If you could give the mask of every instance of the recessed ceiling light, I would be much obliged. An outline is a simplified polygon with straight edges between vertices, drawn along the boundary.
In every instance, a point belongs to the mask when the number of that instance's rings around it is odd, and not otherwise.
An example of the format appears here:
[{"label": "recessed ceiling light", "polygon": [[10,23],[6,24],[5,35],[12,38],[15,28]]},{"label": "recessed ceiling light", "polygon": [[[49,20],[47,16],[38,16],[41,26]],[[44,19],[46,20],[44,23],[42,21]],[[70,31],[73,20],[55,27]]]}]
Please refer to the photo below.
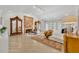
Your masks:
[{"label": "recessed ceiling light", "polygon": [[34,8],[41,12],[42,14],[44,11],[44,10],[36,5],[34,5],[33,8]]}]

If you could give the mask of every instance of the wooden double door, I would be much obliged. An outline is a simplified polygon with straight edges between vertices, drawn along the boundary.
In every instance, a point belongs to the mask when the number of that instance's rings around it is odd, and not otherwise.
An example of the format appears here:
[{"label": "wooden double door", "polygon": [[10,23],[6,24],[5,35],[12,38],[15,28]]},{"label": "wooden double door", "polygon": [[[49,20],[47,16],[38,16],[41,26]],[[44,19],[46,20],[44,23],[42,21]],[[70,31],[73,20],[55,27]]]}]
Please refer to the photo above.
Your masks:
[{"label": "wooden double door", "polygon": [[13,18],[10,18],[10,35],[22,34],[22,20],[17,16]]}]

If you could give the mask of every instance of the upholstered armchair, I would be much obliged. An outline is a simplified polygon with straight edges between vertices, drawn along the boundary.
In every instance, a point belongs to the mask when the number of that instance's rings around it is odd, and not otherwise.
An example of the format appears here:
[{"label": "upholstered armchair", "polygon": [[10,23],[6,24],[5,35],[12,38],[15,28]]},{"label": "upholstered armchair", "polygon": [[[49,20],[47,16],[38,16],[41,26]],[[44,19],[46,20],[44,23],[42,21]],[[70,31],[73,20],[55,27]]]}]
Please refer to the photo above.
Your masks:
[{"label": "upholstered armchair", "polygon": [[79,37],[75,35],[69,35],[65,34],[64,37],[64,52],[67,53],[79,53]]},{"label": "upholstered armchair", "polygon": [[48,30],[44,32],[45,37],[48,39],[50,35],[51,37],[53,30]]}]

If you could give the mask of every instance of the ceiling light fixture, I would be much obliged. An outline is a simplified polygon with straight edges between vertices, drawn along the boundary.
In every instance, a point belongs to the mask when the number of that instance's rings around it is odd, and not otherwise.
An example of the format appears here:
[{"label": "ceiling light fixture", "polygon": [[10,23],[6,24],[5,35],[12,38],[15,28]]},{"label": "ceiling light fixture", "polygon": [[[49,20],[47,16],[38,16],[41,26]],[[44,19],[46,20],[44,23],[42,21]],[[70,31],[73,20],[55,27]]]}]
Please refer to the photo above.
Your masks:
[{"label": "ceiling light fixture", "polygon": [[32,7],[43,13],[45,10],[43,10],[43,9],[36,5],[35,5]]}]

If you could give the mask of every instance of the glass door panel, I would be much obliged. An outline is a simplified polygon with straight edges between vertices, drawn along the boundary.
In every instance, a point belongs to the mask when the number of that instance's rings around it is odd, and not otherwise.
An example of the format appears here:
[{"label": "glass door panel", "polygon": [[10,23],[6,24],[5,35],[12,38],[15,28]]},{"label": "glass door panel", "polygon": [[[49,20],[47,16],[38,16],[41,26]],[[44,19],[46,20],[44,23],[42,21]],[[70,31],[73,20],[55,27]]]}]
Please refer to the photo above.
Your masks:
[{"label": "glass door panel", "polygon": [[21,21],[18,21],[18,32],[21,32]]},{"label": "glass door panel", "polygon": [[12,23],[12,33],[16,33],[16,20],[13,20]]}]

